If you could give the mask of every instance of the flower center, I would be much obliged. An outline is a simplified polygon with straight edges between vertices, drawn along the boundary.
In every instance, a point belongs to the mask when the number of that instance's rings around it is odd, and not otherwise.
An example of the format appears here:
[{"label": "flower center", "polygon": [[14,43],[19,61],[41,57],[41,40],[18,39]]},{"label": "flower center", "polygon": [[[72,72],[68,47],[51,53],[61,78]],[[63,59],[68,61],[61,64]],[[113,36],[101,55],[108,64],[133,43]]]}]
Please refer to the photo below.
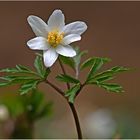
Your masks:
[{"label": "flower center", "polygon": [[60,33],[57,31],[52,31],[48,33],[48,35],[47,40],[50,45],[55,48],[56,47],[60,44],[64,36],[64,33]]}]

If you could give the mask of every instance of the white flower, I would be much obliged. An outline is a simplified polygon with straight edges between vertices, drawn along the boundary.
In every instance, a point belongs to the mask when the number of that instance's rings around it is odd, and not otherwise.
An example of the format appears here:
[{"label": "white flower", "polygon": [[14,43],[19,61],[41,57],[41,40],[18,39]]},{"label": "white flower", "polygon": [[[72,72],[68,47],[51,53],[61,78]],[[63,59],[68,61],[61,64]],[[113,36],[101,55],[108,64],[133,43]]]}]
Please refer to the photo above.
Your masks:
[{"label": "white flower", "polygon": [[28,45],[30,49],[37,50],[43,50],[43,54],[44,62],[45,66],[48,67],[52,66],[57,59],[59,54],[68,57],[74,57],[76,54],[75,50],[69,45],[70,43],[81,40],[81,34],[87,29],[87,25],[84,22],[78,21],[65,25],[64,19],[65,19],[63,14],[61,10],[55,10],[49,18],[47,25],[41,18],[32,15],[27,18],[28,22],[30,25],[33,31],[37,37],[34,38],[28,41],[27,44]]}]

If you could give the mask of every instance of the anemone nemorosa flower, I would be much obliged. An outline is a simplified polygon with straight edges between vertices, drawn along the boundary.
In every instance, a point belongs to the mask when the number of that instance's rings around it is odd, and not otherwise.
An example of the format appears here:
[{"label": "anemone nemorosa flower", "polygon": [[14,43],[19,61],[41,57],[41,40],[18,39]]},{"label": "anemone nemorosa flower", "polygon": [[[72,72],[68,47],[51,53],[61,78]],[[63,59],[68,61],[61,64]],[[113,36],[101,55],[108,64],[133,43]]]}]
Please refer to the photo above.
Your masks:
[{"label": "anemone nemorosa flower", "polygon": [[43,55],[44,63],[46,67],[51,67],[57,59],[59,54],[68,57],[74,57],[76,54],[75,50],[68,44],[72,44],[70,43],[81,40],[81,34],[87,29],[87,25],[83,22],[79,21],[73,22],[69,24],[65,25],[65,19],[63,14],[61,10],[55,10],[49,18],[47,24],[40,18],[36,16],[31,15],[27,18],[28,22],[31,27],[33,31],[37,37],[34,38],[28,41],[27,44],[28,45],[30,49],[37,50],[43,50]]}]

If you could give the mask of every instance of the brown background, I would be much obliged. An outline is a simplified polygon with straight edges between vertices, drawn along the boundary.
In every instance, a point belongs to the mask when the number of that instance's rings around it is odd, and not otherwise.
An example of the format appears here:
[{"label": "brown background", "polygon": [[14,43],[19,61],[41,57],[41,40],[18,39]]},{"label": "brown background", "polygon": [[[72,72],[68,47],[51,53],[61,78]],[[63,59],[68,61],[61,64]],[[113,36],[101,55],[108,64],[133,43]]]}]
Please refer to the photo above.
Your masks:
[{"label": "brown background", "polygon": [[[82,123],[82,127],[84,131],[84,119],[86,115],[93,111],[97,108],[108,108],[114,111],[120,110],[128,112],[128,114],[133,116],[136,119],[140,117],[139,103],[140,99],[139,85],[140,81],[140,72],[139,74],[140,64],[139,62],[140,58],[140,2],[0,2],[0,68],[13,67],[17,64],[23,64],[28,66],[32,66],[35,56],[35,52],[31,50],[27,47],[26,43],[29,39],[35,37],[29,26],[26,19],[31,14],[39,16],[46,21],[54,9],[62,9],[66,17],[66,23],[68,23],[77,20],[81,20],[86,22],[88,26],[88,29],[83,36],[81,41],[76,45],[79,45],[82,50],[88,50],[90,56],[108,57],[112,59],[111,63],[106,66],[120,65],[129,67],[137,69],[135,71],[126,73],[119,75],[115,81],[123,85],[126,92],[123,94],[117,94],[107,93],[102,89],[95,87],[88,87],[83,90],[81,94],[76,101],[76,106]],[[54,116],[52,120],[47,127],[48,131],[52,130],[56,131],[56,135],[52,136],[53,138],[57,137],[61,138],[72,134],[76,135],[72,118],[70,111],[64,100],[51,89],[43,83],[40,87],[46,94],[47,99],[54,101]],[[14,92],[15,89],[11,88],[1,88],[0,91],[2,93],[9,92]],[[57,64],[55,64],[52,69],[52,73],[56,74],[59,69]],[[87,74],[85,70],[81,75],[82,78]],[[50,80],[54,80],[53,74],[50,76]],[[72,132],[70,132],[64,128],[70,128]],[[63,130],[66,131],[64,136]],[[72,71],[68,70],[70,72]]]}]

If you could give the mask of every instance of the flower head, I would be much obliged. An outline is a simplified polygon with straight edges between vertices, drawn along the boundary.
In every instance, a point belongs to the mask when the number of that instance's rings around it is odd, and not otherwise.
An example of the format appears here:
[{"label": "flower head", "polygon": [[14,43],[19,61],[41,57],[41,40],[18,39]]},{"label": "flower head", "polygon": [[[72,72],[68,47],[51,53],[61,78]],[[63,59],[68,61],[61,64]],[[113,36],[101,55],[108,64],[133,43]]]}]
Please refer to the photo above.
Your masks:
[{"label": "flower head", "polygon": [[37,37],[34,38],[28,41],[27,44],[28,45],[30,49],[37,50],[43,50],[43,55],[44,63],[46,67],[51,67],[57,59],[59,54],[68,57],[74,57],[76,54],[75,50],[70,46],[71,43],[81,40],[81,34],[87,29],[87,25],[84,22],[78,21],[65,25],[65,19],[63,14],[61,10],[55,10],[49,18],[47,25],[41,18],[32,15],[27,18],[28,22],[31,27],[33,31]]}]

